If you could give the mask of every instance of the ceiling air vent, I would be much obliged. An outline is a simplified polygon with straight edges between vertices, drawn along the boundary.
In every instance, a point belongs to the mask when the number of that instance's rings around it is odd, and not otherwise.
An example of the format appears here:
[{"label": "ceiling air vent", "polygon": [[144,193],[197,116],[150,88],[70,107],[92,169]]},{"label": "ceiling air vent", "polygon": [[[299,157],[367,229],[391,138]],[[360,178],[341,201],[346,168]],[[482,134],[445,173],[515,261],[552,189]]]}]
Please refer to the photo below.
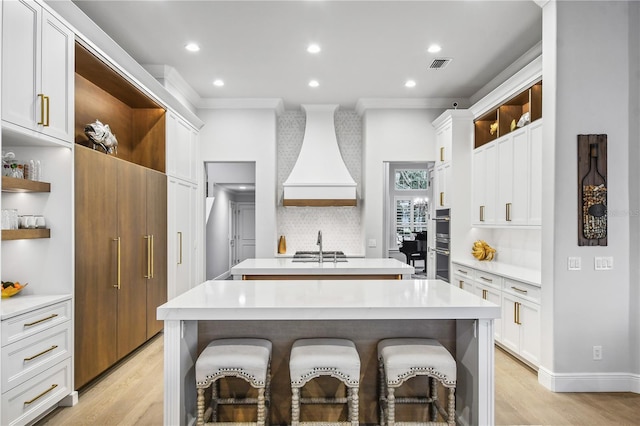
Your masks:
[{"label": "ceiling air vent", "polygon": [[451,61],[453,59],[449,58],[437,58],[432,61],[428,68],[431,69],[442,69],[446,67]]}]

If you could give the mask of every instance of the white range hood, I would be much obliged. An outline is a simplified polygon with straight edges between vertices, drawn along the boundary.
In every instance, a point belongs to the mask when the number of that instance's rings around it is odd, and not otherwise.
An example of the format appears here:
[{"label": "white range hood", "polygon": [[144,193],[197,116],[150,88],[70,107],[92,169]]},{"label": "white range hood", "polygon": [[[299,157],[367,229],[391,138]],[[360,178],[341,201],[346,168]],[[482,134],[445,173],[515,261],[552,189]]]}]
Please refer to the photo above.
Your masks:
[{"label": "white range hood", "polygon": [[301,150],[298,158],[289,176],[283,185],[284,189],[283,206],[356,206],[356,183],[351,176],[341,156],[337,142],[334,123],[334,114],[339,105],[301,105],[306,114],[306,127]]}]

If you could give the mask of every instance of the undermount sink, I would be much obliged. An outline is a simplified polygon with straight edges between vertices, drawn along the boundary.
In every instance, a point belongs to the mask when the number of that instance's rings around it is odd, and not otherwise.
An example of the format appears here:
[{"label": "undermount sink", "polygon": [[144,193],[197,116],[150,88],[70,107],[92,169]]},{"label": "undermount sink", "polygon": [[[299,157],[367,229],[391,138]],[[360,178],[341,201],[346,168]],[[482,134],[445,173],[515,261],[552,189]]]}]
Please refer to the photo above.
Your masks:
[{"label": "undermount sink", "polygon": [[[297,251],[294,255],[292,262],[311,263],[319,263],[319,251]],[[347,262],[346,255],[341,251],[322,251],[323,258],[323,262]]]}]

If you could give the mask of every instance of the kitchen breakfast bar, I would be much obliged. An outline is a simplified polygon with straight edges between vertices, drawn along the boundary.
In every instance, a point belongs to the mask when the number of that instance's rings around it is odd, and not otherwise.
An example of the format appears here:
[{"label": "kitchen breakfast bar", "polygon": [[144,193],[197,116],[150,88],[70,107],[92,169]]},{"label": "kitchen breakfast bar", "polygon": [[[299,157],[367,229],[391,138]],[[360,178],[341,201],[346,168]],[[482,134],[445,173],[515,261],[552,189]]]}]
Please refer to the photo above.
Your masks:
[{"label": "kitchen breakfast bar", "polygon": [[164,425],[190,425],[195,423],[196,407],[195,362],[201,350],[213,339],[233,337],[257,337],[269,339],[273,342],[272,362],[272,391],[269,415],[272,426],[290,423],[289,355],[293,341],[300,338],[331,337],[351,339],[355,344],[361,360],[360,403],[360,424],[379,424],[376,393],[377,367],[376,344],[381,339],[395,337],[424,337],[437,339],[455,357],[457,365],[456,407],[458,424],[489,425],[494,423],[494,342],[493,321],[500,316],[500,307],[442,281],[434,280],[245,280],[207,281],[162,305],[157,309],[157,318],[164,321]]}]

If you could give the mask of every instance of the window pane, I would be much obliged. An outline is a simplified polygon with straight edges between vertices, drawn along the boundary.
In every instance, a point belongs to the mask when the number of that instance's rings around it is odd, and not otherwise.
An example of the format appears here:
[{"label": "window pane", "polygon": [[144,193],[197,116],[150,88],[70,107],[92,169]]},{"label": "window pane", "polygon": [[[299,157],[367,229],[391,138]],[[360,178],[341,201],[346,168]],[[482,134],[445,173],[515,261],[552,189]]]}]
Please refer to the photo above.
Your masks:
[{"label": "window pane", "polygon": [[410,200],[396,200],[396,223],[400,225],[400,224],[404,224],[408,225],[411,224],[411,214],[412,204]]},{"label": "window pane", "polygon": [[427,204],[423,202],[424,203],[417,203],[413,206],[414,214],[414,220],[413,218],[414,223],[426,223],[427,221],[426,217],[427,213]]},{"label": "window pane", "polygon": [[395,188],[398,190],[427,190],[427,170],[415,170],[407,169],[405,170],[395,170]]}]

